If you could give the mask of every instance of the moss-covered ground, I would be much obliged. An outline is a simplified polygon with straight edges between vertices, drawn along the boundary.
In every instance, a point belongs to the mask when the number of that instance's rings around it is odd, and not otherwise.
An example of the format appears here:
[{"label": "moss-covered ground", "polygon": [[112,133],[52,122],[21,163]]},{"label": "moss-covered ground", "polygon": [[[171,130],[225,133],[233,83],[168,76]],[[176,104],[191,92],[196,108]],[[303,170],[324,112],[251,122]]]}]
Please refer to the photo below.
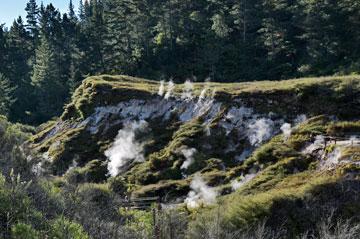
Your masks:
[{"label": "moss-covered ground", "polygon": [[[314,141],[317,135],[323,135],[327,137],[349,137],[360,134],[360,124],[358,120],[360,113],[360,76],[311,78],[282,81],[222,84],[216,83],[194,83],[194,94],[198,96],[205,86],[209,88],[209,94],[216,88],[215,100],[223,103],[224,109],[233,106],[240,99],[242,105],[253,108],[256,112],[273,113],[292,119],[299,114],[306,114],[310,118],[292,130],[291,136],[286,139],[281,135],[277,135],[253,152],[245,161],[235,163],[224,154],[220,153],[227,145],[229,137],[236,141],[236,136],[226,136],[216,120],[211,124],[212,135],[207,137],[201,116],[183,124],[173,119],[169,120],[166,125],[159,125],[157,121],[149,122],[150,132],[142,136],[146,139],[145,151],[146,161],[142,163],[133,163],[128,171],[118,177],[109,179],[106,173],[106,159],[103,152],[110,145],[121,125],[116,125],[105,133],[92,135],[83,128],[73,128],[69,126],[80,122],[93,113],[97,106],[112,106],[131,99],[148,99],[157,97],[159,82],[123,76],[105,76],[89,77],[76,91],[70,104],[66,106],[65,111],[59,120],[40,126],[38,132],[28,143],[39,152],[48,154],[53,159],[52,166],[53,173],[61,175],[77,156],[80,164],[64,175],[65,179],[76,184],[89,183],[107,183],[110,189],[121,195],[131,195],[135,197],[160,196],[169,200],[186,196],[192,178],[196,173],[200,173],[208,185],[216,188],[222,196],[212,210],[205,210],[193,214],[194,218],[215,213],[217,207],[221,207],[224,214],[224,223],[230,228],[242,228],[267,218],[270,226],[274,227],[285,226],[291,229],[288,235],[296,234],[316,223],[329,208],[333,208],[339,216],[347,218],[354,217],[360,206],[357,193],[352,194],[351,190],[359,186],[358,178],[359,166],[355,163],[360,160],[360,146],[347,147],[342,150],[342,159],[352,161],[328,170],[319,169],[320,158],[316,155],[302,153],[303,149]],[[198,150],[194,157],[195,163],[186,170],[182,170],[181,166],[185,159],[178,151],[184,147],[196,147]],[[254,178],[247,182],[234,192],[230,184],[247,174],[256,174]],[[50,137],[49,134],[58,122],[64,126],[60,132]],[[176,83],[174,94],[180,95],[184,86]],[[324,153],[330,153],[334,149],[327,148]],[[211,145],[208,149],[198,146]]]}]

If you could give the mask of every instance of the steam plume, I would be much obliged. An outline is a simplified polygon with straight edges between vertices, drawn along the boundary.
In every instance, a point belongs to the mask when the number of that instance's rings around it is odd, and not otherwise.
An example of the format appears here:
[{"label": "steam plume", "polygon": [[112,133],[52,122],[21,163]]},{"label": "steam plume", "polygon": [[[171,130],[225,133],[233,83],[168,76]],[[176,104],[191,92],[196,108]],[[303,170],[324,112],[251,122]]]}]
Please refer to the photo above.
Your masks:
[{"label": "steam plume", "polygon": [[217,192],[212,188],[206,185],[206,184],[203,179],[199,175],[195,175],[195,176],[190,186],[191,190],[185,200],[185,202],[189,208],[194,208],[198,207],[202,205],[210,205],[215,203],[216,202]]},{"label": "steam plume", "polygon": [[298,115],[294,121],[295,125],[301,124],[302,123],[306,121],[307,120],[307,116],[304,114],[300,114],[302,115]]},{"label": "steam plume", "polygon": [[165,99],[169,99],[170,98],[175,87],[175,85],[173,81],[171,79],[168,83],[167,87],[167,91],[165,95]]},{"label": "steam plume", "polygon": [[194,86],[193,85],[191,81],[189,80],[187,80],[184,85],[184,89],[182,94],[181,97],[182,99],[187,100],[191,100],[193,98],[192,94]]},{"label": "steam plume", "polygon": [[194,148],[184,148],[186,149],[182,149],[181,152],[184,156],[186,159],[183,164],[182,163],[181,169],[186,169],[184,170],[188,169],[188,168],[192,163],[193,165],[194,159],[194,154],[198,151]]},{"label": "steam plume", "polygon": [[200,103],[205,99],[206,95],[206,93],[208,90],[208,89],[206,86],[201,92],[198,100],[198,104],[202,104]]},{"label": "steam plume", "polygon": [[285,123],[281,126],[281,130],[284,136],[284,140],[290,139],[289,138],[291,135],[292,131],[291,124],[287,123]]},{"label": "steam plume", "polygon": [[158,93],[159,96],[163,96],[164,95],[165,87],[165,83],[162,79],[162,81],[160,81],[160,85]]},{"label": "steam plume", "polygon": [[323,149],[323,148],[325,144],[325,140],[324,136],[320,135],[317,135],[315,139],[314,143],[313,143],[306,147],[303,151],[304,154],[310,154],[317,150]]},{"label": "steam plume", "polygon": [[125,126],[124,128],[120,130],[112,146],[106,151],[105,150],[105,154],[109,160],[108,169],[110,175],[114,177],[118,175],[121,171],[121,168],[134,161],[139,162],[144,162],[143,148],[143,144],[136,142],[136,133],[140,131],[140,132],[145,130],[147,126],[146,121],[141,121],[139,122],[134,122]]},{"label": "steam plume", "polygon": [[233,190],[235,191],[248,182],[253,179],[256,175],[257,174],[248,174],[244,176],[243,176],[241,180],[240,181],[236,180],[232,181],[231,184]]},{"label": "steam plume", "polygon": [[242,162],[251,154],[252,150],[250,149],[244,149],[242,153],[240,153],[242,154],[235,157],[235,160],[239,162]]},{"label": "steam plume", "polygon": [[340,159],[342,155],[341,150],[339,148],[335,148],[333,152],[328,155],[326,160],[322,160],[320,165],[321,169],[326,169],[331,168],[337,165],[338,164]]}]

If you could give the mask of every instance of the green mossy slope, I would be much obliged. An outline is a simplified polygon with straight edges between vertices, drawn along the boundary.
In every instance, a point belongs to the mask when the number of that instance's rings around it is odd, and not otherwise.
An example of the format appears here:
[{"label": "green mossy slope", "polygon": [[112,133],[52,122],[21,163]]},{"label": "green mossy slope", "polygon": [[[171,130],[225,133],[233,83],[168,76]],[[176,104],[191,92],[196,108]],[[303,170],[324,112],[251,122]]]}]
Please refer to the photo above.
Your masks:
[{"label": "green mossy slope", "polygon": [[[111,144],[123,124],[111,124],[110,128],[100,127],[100,132],[91,135],[81,124],[84,120],[95,112],[96,107],[112,106],[135,99],[147,100],[157,98],[158,82],[124,76],[98,76],[88,78],[76,91],[70,104],[66,106],[64,113],[59,120],[42,126],[37,134],[29,142],[30,146],[38,152],[46,153],[52,158],[51,167],[54,174],[62,175],[74,159],[78,159],[79,165],[64,175],[68,181],[78,184],[89,182],[94,183],[108,183],[110,189],[121,195],[131,195],[135,197],[158,196],[171,200],[185,197],[190,189],[191,180],[195,174],[200,174],[209,186],[215,187],[221,196],[214,210],[202,210],[197,214],[193,214],[194,218],[212,216],[218,206],[223,207],[224,224],[233,229],[243,228],[267,218],[270,227],[286,226],[294,235],[316,222],[332,205],[339,216],[347,218],[353,217],[359,205],[355,196],[342,189],[351,190],[358,185],[358,176],[359,168],[356,163],[360,150],[360,146],[346,147],[342,150],[342,164],[327,170],[320,169],[321,156],[314,154],[304,154],[303,149],[314,141],[319,134],[328,137],[349,137],[360,133],[358,118],[360,114],[360,76],[311,78],[282,81],[222,84],[218,83],[195,83],[193,94],[198,95],[207,86],[209,95],[216,88],[215,102],[221,102],[222,106],[218,114],[208,125],[211,130],[211,136],[207,135],[203,117],[196,117],[186,123],[172,118],[162,125],[158,119],[148,122],[150,131],[139,136],[145,141],[145,162],[133,162],[127,171],[117,177],[109,179],[106,170],[107,160],[103,153]],[[227,134],[219,125],[219,121],[230,107],[239,105],[251,108],[257,113],[281,115],[284,120],[293,119],[300,114],[305,114],[310,118],[292,130],[291,137],[284,139],[283,135],[276,135],[266,143],[257,148],[243,162],[235,162],[223,152],[231,140],[240,143],[235,153],[239,153],[248,146],[237,135]],[[193,165],[185,171],[180,168],[185,159],[179,152],[184,147],[188,148],[197,147]],[[255,176],[234,192],[231,186],[234,180],[241,181],[244,176],[251,174]],[[175,84],[174,96],[179,96],[184,88],[183,84]],[[334,149],[333,145],[323,150],[325,159]],[[342,203],[336,198],[341,196]],[[198,220],[194,220],[195,227]]]}]

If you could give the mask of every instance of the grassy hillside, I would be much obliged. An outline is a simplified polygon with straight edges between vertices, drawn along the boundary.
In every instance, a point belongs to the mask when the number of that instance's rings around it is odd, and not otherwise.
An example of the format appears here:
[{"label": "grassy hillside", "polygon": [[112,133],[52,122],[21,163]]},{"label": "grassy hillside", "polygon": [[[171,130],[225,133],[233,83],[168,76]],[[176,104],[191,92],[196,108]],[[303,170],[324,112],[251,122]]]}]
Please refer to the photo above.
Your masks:
[{"label": "grassy hillside", "polygon": [[[63,114],[60,118],[39,127],[38,133],[29,140],[29,146],[45,158],[45,170],[67,183],[78,185],[89,183],[105,185],[113,192],[121,196],[139,197],[158,196],[166,203],[182,203],[193,188],[192,183],[199,174],[206,184],[218,192],[217,203],[195,209],[186,208],[194,220],[190,226],[196,231],[204,227],[202,218],[209,220],[217,215],[220,207],[222,224],[230,231],[249,227],[267,218],[271,228],[286,227],[289,238],[311,229],[332,210],[338,218],[354,218],[359,208],[358,193],[352,193],[359,186],[358,175],[360,146],[353,142],[360,132],[360,76],[352,76],[297,79],[287,81],[220,84],[216,83],[193,83],[192,98],[187,100],[181,99],[186,88],[184,84],[176,84],[171,97],[165,100],[158,94],[159,82],[123,76],[98,76],[86,79],[73,96],[72,102],[66,106]],[[129,161],[116,176],[111,177],[108,173],[109,158],[105,155],[119,134],[136,122],[146,121],[146,130],[134,133],[134,138],[143,148],[143,160]],[[271,124],[271,135],[260,142],[253,144],[248,134],[258,124]],[[210,106],[199,114],[193,114],[200,101],[199,97],[205,88]],[[195,149],[190,166],[184,170],[183,166],[187,159],[182,150]],[[285,123],[291,123],[291,134],[285,137],[280,127]],[[309,152],[308,147],[320,140],[321,145]],[[307,120],[296,123],[300,115],[307,115]],[[333,155],[339,151],[341,155],[333,162]],[[241,160],[237,160],[244,152],[248,152]]]},{"label": "grassy hillside", "polygon": [[[267,81],[236,83],[194,83],[194,94],[199,96],[205,85],[211,90],[216,89],[216,98],[220,100],[231,100],[237,98],[252,98],[251,100],[256,102],[245,102],[254,106],[263,107],[268,105],[265,101],[274,101],[271,103],[273,111],[279,110],[288,109],[288,105],[306,107],[306,110],[314,111],[314,114],[321,111],[318,106],[322,103],[344,99],[351,97],[356,93],[359,88],[359,84],[360,76],[356,75],[352,76],[327,77],[313,78],[305,78],[282,81]],[[72,102],[66,107],[62,118],[67,119],[73,117],[86,117],[93,112],[95,107],[109,105],[116,105],[118,102],[135,98],[143,98],[150,97],[157,93],[159,88],[159,82],[126,76],[114,76],[107,75],[87,78],[84,82],[74,93]],[[184,84],[176,84],[174,90],[174,94],[179,96],[184,88]],[[336,107],[335,105],[327,104],[323,104],[322,107]],[[338,113],[332,109],[334,114]],[[342,110],[339,106],[337,109]]]}]

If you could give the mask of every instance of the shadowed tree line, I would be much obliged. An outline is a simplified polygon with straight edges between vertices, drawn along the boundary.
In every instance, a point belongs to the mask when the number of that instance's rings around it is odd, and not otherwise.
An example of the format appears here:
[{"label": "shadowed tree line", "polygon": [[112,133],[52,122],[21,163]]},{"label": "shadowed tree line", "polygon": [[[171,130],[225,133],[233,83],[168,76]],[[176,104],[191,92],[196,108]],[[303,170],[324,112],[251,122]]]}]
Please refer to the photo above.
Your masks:
[{"label": "shadowed tree line", "polygon": [[193,80],[204,80],[209,77],[213,80],[222,82],[282,79],[305,76],[309,76],[356,73],[360,71],[360,49],[358,45],[360,38],[360,3],[355,0],[237,0],[150,0],[96,0],[80,1],[79,9],[74,9],[74,5],[70,2],[68,11],[63,14],[52,5],[38,5],[35,0],[29,0],[26,6],[27,19],[17,18],[10,28],[0,27],[0,113],[8,116],[11,120],[34,124],[42,122],[61,113],[64,104],[85,76],[101,74],[125,74],[153,79],[167,79],[171,77],[178,81],[195,76],[199,78]]}]

